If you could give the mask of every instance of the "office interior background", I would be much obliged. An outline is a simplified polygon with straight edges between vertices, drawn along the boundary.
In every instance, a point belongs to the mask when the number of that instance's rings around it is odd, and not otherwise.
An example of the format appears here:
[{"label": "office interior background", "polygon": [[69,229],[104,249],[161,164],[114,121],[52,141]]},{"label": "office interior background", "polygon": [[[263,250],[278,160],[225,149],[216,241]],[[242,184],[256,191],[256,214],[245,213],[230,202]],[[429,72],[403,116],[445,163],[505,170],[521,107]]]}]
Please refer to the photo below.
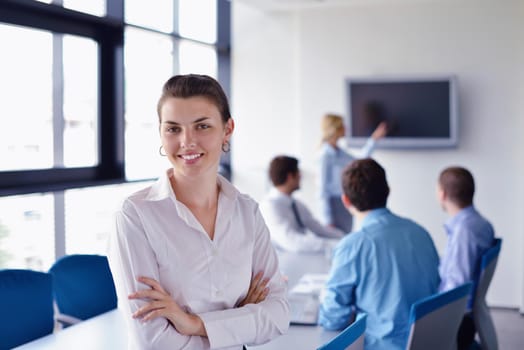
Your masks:
[{"label": "office interior background", "polygon": [[494,225],[498,236],[505,240],[488,297],[489,305],[524,310],[524,160],[521,154],[524,143],[524,0],[374,0],[295,0],[170,0],[147,2],[137,0],[55,1],[52,9],[45,1],[19,0],[0,4],[0,91],[1,96],[0,160],[0,266],[46,270],[58,256],[76,253],[105,254],[108,236],[113,227],[112,215],[122,197],[149,184],[168,164],[158,153],[156,103],[162,83],[172,74],[193,72],[214,75],[228,91],[236,127],[231,152],[224,164],[231,167],[232,183],[259,201],[268,189],[267,166],[273,155],[284,153],[299,157],[302,174],[302,187],[298,194],[318,216],[316,200],[317,154],[320,141],[320,119],[326,111],[347,115],[344,82],[347,77],[457,75],[459,90],[459,145],[453,149],[377,149],[373,155],[386,169],[391,190],[388,206],[396,213],[410,217],[428,229],[442,254],[446,240],[443,225],[446,218],[435,198],[437,174],[447,165],[462,165],[472,170],[478,186],[474,204]]}]

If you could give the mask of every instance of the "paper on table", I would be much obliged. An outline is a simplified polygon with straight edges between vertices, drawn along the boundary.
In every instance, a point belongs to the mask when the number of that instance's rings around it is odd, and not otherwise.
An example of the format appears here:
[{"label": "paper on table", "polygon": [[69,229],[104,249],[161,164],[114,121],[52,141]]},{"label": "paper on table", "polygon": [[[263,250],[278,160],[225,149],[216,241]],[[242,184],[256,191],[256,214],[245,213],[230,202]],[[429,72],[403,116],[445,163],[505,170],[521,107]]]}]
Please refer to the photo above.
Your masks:
[{"label": "paper on table", "polygon": [[327,274],[304,274],[300,279],[296,285],[290,290],[290,293],[299,294],[308,294],[319,295],[324,287],[326,281],[328,276]]}]

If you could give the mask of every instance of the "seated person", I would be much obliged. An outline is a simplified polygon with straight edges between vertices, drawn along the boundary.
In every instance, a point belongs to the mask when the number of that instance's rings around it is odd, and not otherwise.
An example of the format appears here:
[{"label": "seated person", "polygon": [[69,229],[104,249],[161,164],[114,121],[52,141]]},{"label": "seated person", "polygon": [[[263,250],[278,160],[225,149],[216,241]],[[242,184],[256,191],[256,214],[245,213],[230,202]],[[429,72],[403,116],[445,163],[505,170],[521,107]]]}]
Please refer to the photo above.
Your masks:
[{"label": "seated person", "polygon": [[292,193],[300,188],[300,173],[297,159],[289,156],[277,156],[271,161],[269,169],[269,176],[274,186],[261,203],[260,208],[270,232],[273,243],[281,249],[296,252],[320,252],[334,245],[337,241],[324,239],[329,238],[339,239],[344,235],[342,231],[333,227],[325,226],[315,219],[306,205],[293,197]]},{"label": "seated person", "polygon": [[[437,198],[443,209],[451,217],[445,224],[445,229],[448,237],[446,249],[441,261],[439,269],[441,280],[439,290],[444,291],[454,288],[469,281],[474,281],[478,278],[481,256],[492,246],[494,239],[494,230],[492,226],[476,209],[473,204],[473,198],[475,187],[473,176],[467,169],[460,167],[448,167],[441,172],[438,180],[437,193]],[[473,298],[470,296],[466,313],[460,327],[457,340],[458,349],[468,349],[473,342],[476,331],[471,313]]]},{"label": "seated person", "polygon": [[358,229],[343,238],[335,249],[331,268],[325,288],[323,301],[320,309],[319,322],[327,330],[342,330],[350,324],[355,312],[364,312],[368,314],[364,345],[366,350],[382,349],[395,350],[405,349],[409,333],[408,322],[411,305],[420,299],[436,293],[440,281],[438,271],[439,258],[431,237],[425,229],[413,221],[393,214],[386,206],[389,190],[384,169],[375,161],[369,158],[355,161],[344,170],[342,177],[343,191],[342,201],[360,225]]}]

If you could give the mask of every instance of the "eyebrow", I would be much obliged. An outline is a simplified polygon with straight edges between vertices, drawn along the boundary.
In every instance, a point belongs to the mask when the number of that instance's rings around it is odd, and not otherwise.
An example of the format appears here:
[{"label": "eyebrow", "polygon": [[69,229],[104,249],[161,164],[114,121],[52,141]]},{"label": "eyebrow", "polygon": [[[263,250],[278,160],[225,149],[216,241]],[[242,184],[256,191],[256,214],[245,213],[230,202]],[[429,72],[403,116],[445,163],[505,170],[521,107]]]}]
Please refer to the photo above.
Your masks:
[{"label": "eyebrow", "polygon": [[[209,119],[209,117],[201,117],[192,122],[194,124],[201,122],[205,120]],[[163,123],[173,125],[180,125],[179,123],[172,121],[166,120],[168,121],[163,121]]]}]

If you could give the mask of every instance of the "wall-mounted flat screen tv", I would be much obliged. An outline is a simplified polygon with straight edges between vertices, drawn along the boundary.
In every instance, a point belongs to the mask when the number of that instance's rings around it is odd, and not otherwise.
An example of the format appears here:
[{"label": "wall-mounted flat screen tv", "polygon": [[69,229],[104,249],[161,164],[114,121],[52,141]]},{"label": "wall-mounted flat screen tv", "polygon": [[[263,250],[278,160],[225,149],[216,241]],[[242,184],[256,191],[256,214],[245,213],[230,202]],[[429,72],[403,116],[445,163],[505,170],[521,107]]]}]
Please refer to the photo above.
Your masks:
[{"label": "wall-mounted flat screen tv", "polygon": [[405,77],[399,78],[387,77],[351,78],[346,79],[346,88],[348,107],[347,139],[348,145],[358,147],[363,145],[376,127],[382,121],[386,121],[388,125],[388,135],[377,143],[378,148],[417,148],[440,147],[456,147],[458,134],[458,121],[457,80],[455,76],[441,76],[439,77]]}]

